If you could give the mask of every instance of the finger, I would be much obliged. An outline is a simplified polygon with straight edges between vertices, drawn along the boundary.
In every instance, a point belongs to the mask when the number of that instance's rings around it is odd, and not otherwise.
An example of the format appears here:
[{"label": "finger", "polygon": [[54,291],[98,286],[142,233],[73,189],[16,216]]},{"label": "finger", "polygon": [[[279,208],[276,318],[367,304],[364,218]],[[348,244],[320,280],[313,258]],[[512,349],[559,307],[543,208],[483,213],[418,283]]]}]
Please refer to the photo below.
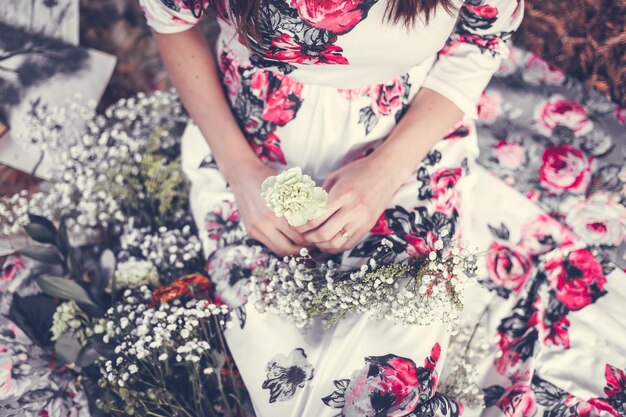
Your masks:
[{"label": "finger", "polygon": [[329,193],[329,197],[325,213],[317,218],[309,220],[308,222],[301,226],[293,227],[295,230],[302,234],[309,232],[317,228],[324,223],[339,210],[344,207],[346,202],[344,198],[340,195],[335,196],[333,193]]},{"label": "finger", "polygon": [[315,245],[320,251],[334,254],[351,250],[369,233],[370,228],[359,227],[353,223],[348,223],[343,229],[350,235],[350,239],[343,237],[340,232],[328,242],[323,242]]},{"label": "finger", "polygon": [[334,204],[330,203],[327,205],[325,213],[318,217],[310,220],[306,223],[300,226],[291,228],[301,234],[304,234],[318,227],[326,221],[330,217],[341,208],[341,205],[338,201]]},{"label": "finger", "polygon": [[337,254],[343,252],[344,248],[347,244],[348,239],[342,236],[341,234],[337,233],[331,240],[324,242],[318,243],[316,246],[323,252],[331,254]]},{"label": "finger", "polygon": [[303,235],[296,231],[291,228],[285,221],[285,224],[281,224],[279,227],[280,232],[288,238],[292,243],[301,247],[307,246],[310,247],[311,245],[304,237]]},{"label": "finger", "polygon": [[289,239],[278,229],[271,229],[265,232],[267,241],[265,242],[269,249],[277,255],[282,257],[299,253],[301,247],[295,244]]},{"label": "finger", "polygon": [[338,176],[338,171],[335,171],[333,174],[328,176],[321,187],[328,191],[329,191],[333,188],[340,176],[339,174]]},{"label": "finger", "polygon": [[350,250],[356,246],[368,233],[369,232],[369,228],[365,228],[356,232],[351,235],[350,239],[348,239],[343,248],[344,251]]},{"label": "finger", "polygon": [[330,241],[337,234],[343,229],[347,232],[344,228],[350,220],[350,211],[344,208],[337,211],[324,223],[315,229],[303,234],[304,239],[309,242],[317,244],[318,243]]}]

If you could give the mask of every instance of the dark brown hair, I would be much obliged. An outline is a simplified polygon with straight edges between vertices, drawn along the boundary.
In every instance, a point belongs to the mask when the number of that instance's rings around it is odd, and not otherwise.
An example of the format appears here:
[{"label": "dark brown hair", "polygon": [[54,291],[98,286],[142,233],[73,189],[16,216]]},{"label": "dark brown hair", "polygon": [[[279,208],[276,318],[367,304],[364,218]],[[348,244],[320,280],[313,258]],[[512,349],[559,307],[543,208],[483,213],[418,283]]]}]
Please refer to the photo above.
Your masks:
[{"label": "dark brown hair", "polygon": [[[241,40],[251,39],[259,40],[259,11],[261,0],[209,0],[207,5],[202,7],[203,0],[183,0],[186,6],[190,8],[196,17],[200,17],[203,13],[234,22]],[[446,12],[452,13],[454,6],[452,0],[387,0],[387,5],[384,17],[393,24],[401,23],[408,27],[413,26],[419,15],[424,21],[428,22],[432,14],[437,6],[442,6]],[[225,1],[229,1],[229,11],[227,12],[224,5]],[[319,2],[325,0],[313,0]]]}]

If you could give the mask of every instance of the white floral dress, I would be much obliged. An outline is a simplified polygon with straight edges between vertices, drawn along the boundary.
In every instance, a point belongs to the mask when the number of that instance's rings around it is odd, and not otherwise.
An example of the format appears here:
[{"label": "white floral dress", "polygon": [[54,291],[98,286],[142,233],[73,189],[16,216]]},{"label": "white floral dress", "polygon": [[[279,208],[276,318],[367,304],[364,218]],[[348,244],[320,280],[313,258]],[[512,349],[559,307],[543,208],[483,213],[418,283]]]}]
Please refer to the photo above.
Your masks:
[{"label": "white floral dress", "polygon": [[[369,235],[343,256],[342,263],[355,264],[372,253],[384,237],[393,240],[395,247],[412,255],[427,254],[442,230],[460,235],[461,199],[468,201],[470,170],[477,153],[474,119],[478,100],[505,53],[503,42],[519,25],[523,14],[522,0],[456,0],[457,11],[451,14],[439,8],[427,24],[420,18],[412,28],[385,22],[385,0],[262,0],[260,20],[261,41],[247,48],[240,44],[234,28],[221,20],[217,51],[222,83],[234,114],[256,155],[278,171],[298,166],[320,184],[334,170],[373,151],[388,136],[422,86],[438,92],[456,104],[467,116],[429,152],[398,192]],[[248,238],[239,217],[232,192],[213,160],[211,152],[196,125],[189,125],[183,139],[183,167],[192,183],[191,204],[208,259],[207,269],[221,296],[237,311],[238,325],[226,332],[227,340],[259,417],[306,416],[411,416],[458,415],[461,407],[452,399],[437,391],[438,376],[445,358],[449,338],[442,326],[402,328],[385,321],[373,321],[363,317],[350,317],[331,330],[313,329],[303,333],[290,322],[270,314],[262,314],[246,302],[246,283],[252,271],[267,262],[268,250]],[[140,0],[150,26],[158,33],[175,33],[191,28],[199,19],[179,0]]]}]

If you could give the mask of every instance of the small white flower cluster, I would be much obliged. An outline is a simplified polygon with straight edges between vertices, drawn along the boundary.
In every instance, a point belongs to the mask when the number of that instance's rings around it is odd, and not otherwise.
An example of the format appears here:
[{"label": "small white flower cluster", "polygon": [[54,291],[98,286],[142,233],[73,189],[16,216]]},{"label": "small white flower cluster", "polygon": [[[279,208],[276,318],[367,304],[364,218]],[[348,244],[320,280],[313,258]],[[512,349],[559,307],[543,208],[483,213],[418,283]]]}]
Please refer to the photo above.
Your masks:
[{"label": "small white flower cluster", "polygon": [[384,239],[382,244],[371,258],[358,268],[347,269],[329,262],[310,267],[312,260],[305,251],[298,257],[290,257],[270,262],[269,267],[256,269],[250,281],[250,299],[261,312],[268,311],[288,317],[299,327],[307,327],[319,316],[327,326],[331,326],[350,313],[363,313],[376,320],[387,319],[402,325],[426,325],[436,322],[442,323],[453,329],[463,305],[460,296],[466,286],[475,284],[476,259],[464,250],[459,249],[457,242],[439,240],[427,259],[406,258],[401,260],[392,250],[392,242]]},{"label": "small white flower cluster", "polygon": [[150,309],[147,304],[153,295],[145,285],[136,291],[125,290],[124,301],[107,311],[106,333],[102,336],[105,343],[114,342],[116,358],[102,362],[101,372],[107,383],[119,387],[128,386],[130,378],[153,382],[153,371],[164,372],[163,368],[167,369],[188,364],[196,369],[202,370],[203,374],[210,375],[221,364],[215,363],[214,350],[223,351],[224,347],[220,345],[218,333],[222,330],[231,326],[230,313],[227,306],[215,304],[208,300],[191,300],[184,303],[177,299]]},{"label": "small white flower cluster", "polygon": [[[36,145],[39,150],[50,151],[55,163],[53,167],[61,177],[68,168],[75,168],[77,164],[96,168],[100,168],[99,163],[105,163],[105,167],[117,168],[116,163],[142,158],[137,152],[145,149],[152,134],[157,127],[163,130],[161,148],[169,149],[176,144],[176,138],[171,136],[169,130],[178,129],[177,125],[185,122],[187,118],[174,91],[164,92],[158,91],[148,95],[141,93],[134,97],[123,99],[106,109],[103,115],[97,115],[94,102],[84,103],[79,96],[61,106],[35,105],[26,120],[30,127],[28,132],[18,138],[25,146]],[[107,163],[109,158],[113,158],[113,164]],[[105,152],[98,155],[97,151]]]},{"label": "small white flower cluster", "polygon": [[28,213],[38,211],[37,209],[45,198],[43,193],[28,194],[27,190],[23,190],[18,193],[8,196],[0,197],[0,235],[9,237],[19,233],[25,225],[29,223]]},{"label": "small white flower cluster", "polygon": [[159,283],[159,277],[157,269],[150,261],[140,260],[132,258],[127,261],[119,263],[116,268],[115,273],[115,285],[117,289],[131,288],[130,289],[138,288],[144,285],[151,286],[157,286]]},{"label": "small white flower cluster", "polygon": [[[51,219],[57,219],[62,215],[68,215],[68,229],[78,235],[86,229],[102,226],[106,227],[123,223],[127,216],[122,209],[122,203],[111,193],[112,183],[123,187],[127,179],[137,175],[142,158],[156,132],[159,136],[159,146],[162,152],[176,158],[177,151],[174,146],[178,141],[180,130],[188,118],[174,92],[158,92],[148,95],[141,93],[132,98],[122,100],[106,110],[104,115],[96,115],[94,103],[84,104],[78,99],[61,106],[34,105],[26,121],[30,128],[21,136],[17,138],[24,146],[33,146],[51,156],[54,182],[44,196],[31,196],[31,202],[24,201],[25,195],[19,194],[14,201],[0,201],[0,219],[3,226],[1,232],[6,235],[16,234],[26,222],[24,214],[34,207],[38,207],[37,213]],[[142,199],[142,195],[133,195],[126,198]]]},{"label": "small white flower cluster", "polygon": [[52,325],[51,329],[52,335],[52,340],[58,340],[59,337],[70,330],[76,330],[83,326],[83,322],[79,319],[79,315],[85,315],[74,301],[70,301],[66,302],[63,302],[58,305],[52,317]]},{"label": "small white flower cluster", "polygon": [[438,321],[452,328],[458,323],[463,306],[461,296],[464,289],[477,283],[476,277],[477,261],[466,249],[462,249],[459,242],[452,240],[445,242],[439,239],[435,244],[435,249],[429,253],[427,262],[421,269],[418,279],[414,281],[410,279],[394,283],[395,297],[385,312],[385,317],[406,325],[411,324],[426,325]]},{"label": "small white flower cluster", "polygon": [[56,341],[64,334],[69,333],[77,338],[82,345],[87,345],[88,338],[98,333],[102,333],[103,329],[101,319],[96,319],[92,320],[74,301],[67,301],[59,304],[53,314],[51,331],[52,335],[51,340]]},{"label": "small white flower cluster", "polygon": [[490,347],[486,334],[486,330],[479,320],[477,324],[460,328],[458,332],[451,336],[447,357],[449,361],[444,368],[440,381],[439,390],[460,402],[466,407],[476,408],[484,406],[484,393],[477,383],[479,375],[475,365],[488,355]]},{"label": "small white flower cluster", "polygon": [[151,233],[151,228],[136,228],[132,221],[124,226],[123,234],[120,239],[121,250],[118,255],[119,260],[125,260],[133,258],[149,260],[157,269],[162,282],[167,282],[186,274],[204,269],[202,245],[198,237],[192,230],[191,226],[186,225],[179,229],[169,229],[164,226],[159,227],[157,233]]},{"label": "small white flower cluster", "polygon": [[281,261],[272,258],[267,268],[260,268],[255,271],[250,278],[249,302],[253,303],[259,312],[268,312],[280,314],[292,320],[297,327],[302,328],[310,324],[313,319],[313,315],[309,313],[309,308],[315,296],[317,289],[313,282],[315,278],[315,271],[308,271],[300,259],[292,259]]}]

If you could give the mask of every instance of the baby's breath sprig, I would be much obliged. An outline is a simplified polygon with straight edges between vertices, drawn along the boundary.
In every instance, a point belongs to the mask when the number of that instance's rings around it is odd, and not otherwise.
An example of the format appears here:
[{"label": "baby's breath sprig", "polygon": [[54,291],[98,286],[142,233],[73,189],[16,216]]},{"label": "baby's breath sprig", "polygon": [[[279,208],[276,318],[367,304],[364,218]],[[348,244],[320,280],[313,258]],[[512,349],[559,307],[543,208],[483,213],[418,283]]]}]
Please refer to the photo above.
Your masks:
[{"label": "baby's breath sprig", "polygon": [[299,327],[306,327],[319,318],[328,327],[336,325],[340,320],[351,314],[366,314],[372,319],[387,319],[402,325],[426,325],[437,322],[453,327],[457,321],[463,306],[461,295],[464,288],[475,283],[477,258],[461,248],[459,242],[446,238],[444,233],[426,258],[407,257],[393,251],[393,242],[385,239],[370,258],[358,268],[335,264],[331,261],[323,263],[314,260],[305,248],[298,256],[271,261],[267,267],[257,269],[251,278],[251,300],[259,311],[276,313],[289,318]]},{"label": "baby's breath sprig", "polygon": [[162,226],[155,231],[148,227],[136,227],[135,222],[131,221],[124,225],[120,240],[120,249],[117,259],[124,262],[133,259],[141,259],[149,261],[157,268],[161,282],[168,283],[180,276],[202,270],[204,266],[204,261],[201,242],[190,225],[185,225],[180,228],[172,229]]}]

